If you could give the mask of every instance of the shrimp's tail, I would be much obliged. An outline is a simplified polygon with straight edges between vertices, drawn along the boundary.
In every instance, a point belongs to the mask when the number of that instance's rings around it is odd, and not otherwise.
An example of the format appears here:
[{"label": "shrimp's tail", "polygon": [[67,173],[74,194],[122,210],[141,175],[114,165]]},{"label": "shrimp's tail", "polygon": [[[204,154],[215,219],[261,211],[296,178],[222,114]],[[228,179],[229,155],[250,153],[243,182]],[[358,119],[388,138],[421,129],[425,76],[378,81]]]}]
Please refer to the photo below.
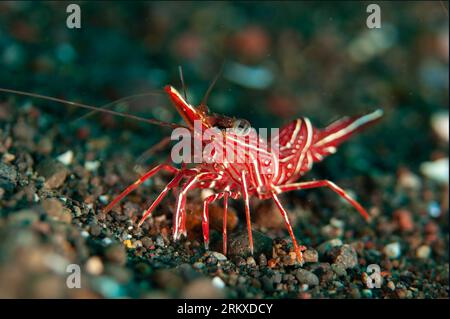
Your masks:
[{"label": "shrimp's tail", "polygon": [[339,145],[356,133],[380,120],[383,115],[383,111],[380,108],[370,113],[362,115],[350,117],[346,117],[332,123],[324,129],[318,130],[314,137],[313,143],[311,147],[311,152],[314,161],[321,161],[326,156],[335,153],[338,145]]}]

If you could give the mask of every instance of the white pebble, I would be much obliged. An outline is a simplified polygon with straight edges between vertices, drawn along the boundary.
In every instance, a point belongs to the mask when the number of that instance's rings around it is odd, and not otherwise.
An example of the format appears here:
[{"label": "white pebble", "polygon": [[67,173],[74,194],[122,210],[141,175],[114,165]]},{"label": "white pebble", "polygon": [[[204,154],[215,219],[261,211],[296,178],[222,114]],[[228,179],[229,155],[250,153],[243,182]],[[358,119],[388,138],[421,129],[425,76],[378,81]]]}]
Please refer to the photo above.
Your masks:
[{"label": "white pebble", "polygon": [[442,112],[434,114],[431,118],[431,121],[432,127],[439,137],[444,141],[448,142],[449,140],[449,115],[448,111],[446,112]]},{"label": "white pebble", "polygon": [[419,189],[421,186],[421,181],[419,177],[411,172],[407,171],[408,172],[404,172],[399,176],[398,181],[399,185],[403,187],[404,188],[415,190]]},{"label": "white pebble", "polygon": [[333,226],[337,228],[342,229],[344,227],[344,223],[343,221],[333,217],[332,219],[331,217],[330,224]]},{"label": "white pebble", "polygon": [[421,259],[425,259],[429,258],[429,257],[431,253],[431,248],[427,245],[423,245],[419,247],[416,252],[416,256]]},{"label": "white pebble", "polygon": [[99,199],[101,203],[106,204],[109,202],[109,196],[107,195],[103,195],[99,196]]},{"label": "white pebble", "polygon": [[15,158],[16,158],[14,154],[9,153],[5,153],[2,158],[3,162],[8,163],[12,162]]},{"label": "white pebble", "polygon": [[223,280],[220,277],[216,276],[212,279],[212,285],[216,288],[221,289],[225,288],[225,284]]},{"label": "white pebble", "polygon": [[399,243],[397,242],[393,242],[395,243],[391,243],[385,246],[383,252],[391,259],[395,259],[401,256],[401,248]]},{"label": "white pebble", "polygon": [[96,171],[100,166],[100,162],[98,161],[86,161],[84,166],[86,170],[91,171]]},{"label": "white pebble", "polygon": [[328,241],[328,242],[331,247],[338,247],[343,245],[343,243],[341,239],[337,238],[333,239]]},{"label": "white pebble", "polygon": [[94,257],[89,258],[86,264],[86,268],[87,272],[93,275],[100,275],[103,271],[103,264],[101,259],[97,256],[92,256]]},{"label": "white pebble", "polygon": [[62,154],[57,157],[57,160],[65,165],[70,165],[72,163],[74,156],[74,155],[73,151],[69,150]]},{"label": "white pebble", "polygon": [[438,202],[434,201],[433,201],[429,203],[428,208],[428,212],[430,216],[436,218],[440,216],[441,214],[441,208]]},{"label": "white pebble", "polygon": [[212,255],[219,261],[226,261],[227,259],[228,258],[224,255],[218,252],[212,252]]},{"label": "white pebble", "polygon": [[448,184],[449,180],[449,158],[443,158],[430,162],[425,162],[421,164],[420,169],[423,174],[429,178],[437,182],[444,184]]}]

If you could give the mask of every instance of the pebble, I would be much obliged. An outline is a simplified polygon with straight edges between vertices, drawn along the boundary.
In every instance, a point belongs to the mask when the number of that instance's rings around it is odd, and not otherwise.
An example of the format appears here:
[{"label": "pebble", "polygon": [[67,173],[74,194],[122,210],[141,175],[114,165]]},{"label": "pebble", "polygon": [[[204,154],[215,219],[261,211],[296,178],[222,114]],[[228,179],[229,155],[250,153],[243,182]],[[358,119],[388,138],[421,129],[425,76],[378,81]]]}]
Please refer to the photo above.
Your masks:
[{"label": "pebble", "polygon": [[158,236],[156,239],[156,245],[160,247],[164,247],[165,246],[164,239],[163,240],[162,236]]},{"label": "pebble", "polygon": [[261,277],[261,281],[260,279],[263,289],[267,292],[269,292],[269,293],[274,291],[274,284],[273,279],[269,277],[266,275],[265,275]]},{"label": "pebble", "polygon": [[306,284],[310,286],[316,286],[319,284],[319,280],[317,276],[313,273],[307,270],[303,269],[298,269],[295,275],[300,284]]},{"label": "pebble", "polygon": [[103,271],[104,268],[103,265],[101,258],[97,256],[92,256],[94,257],[89,258],[87,262],[86,263],[86,271],[91,274],[94,275],[100,275]]},{"label": "pebble", "polygon": [[351,295],[353,299],[359,299],[361,298],[361,294],[359,289],[357,288],[352,288],[350,292]]},{"label": "pebble", "polygon": [[28,222],[29,224],[33,224],[39,220],[39,214],[35,211],[27,209],[25,209],[13,213],[9,215],[9,220],[10,222],[19,224],[24,222]]},{"label": "pebble", "polygon": [[344,228],[344,221],[338,219],[333,217],[332,219],[331,217],[330,223],[332,226],[340,229]]},{"label": "pebble", "polygon": [[335,274],[340,277],[346,276],[347,274],[345,267],[341,264],[332,264],[331,267]]},{"label": "pebble", "polygon": [[173,271],[172,270],[162,269],[157,269],[154,274],[153,279],[157,286],[164,288],[174,289],[175,290],[179,290],[181,289],[183,285],[183,281],[182,277]]},{"label": "pebble", "polygon": [[60,162],[56,160],[52,159],[46,159],[38,164],[36,170],[39,175],[45,177],[45,182],[44,184],[46,188],[53,189],[60,188],[58,187],[62,186],[66,179],[68,174],[67,168]]},{"label": "pebble", "polygon": [[259,257],[259,265],[262,266],[266,266],[268,262],[267,259],[267,257],[263,254],[262,253]]},{"label": "pebble", "polygon": [[124,265],[126,261],[127,255],[125,249],[123,245],[115,244],[113,244],[106,248],[105,255],[108,260],[115,263],[122,265]]},{"label": "pebble", "polygon": [[67,166],[71,164],[74,158],[74,155],[73,151],[69,150],[62,154],[57,157],[56,159],[63,164]]},{"label": "pebble", "polygon": [[420,165],[420,170],[422,174],[435,181],[444,185],[449,183],[449,158],[442,158],[431,162],[425,162]]},{"label": "pebble", "polygon": [[391,259],[396,259],[400,257],[401,253],[401,247],[399,243],[398,242],[394,242],[389,244],[384,247],[383,251],[387,257],[388,257]]},{"label": "pebble", "polygon": [[109,202],[109,196],[107,195],[103,195],[99,196],[99,201],[104,204],[108,204]]},{"label": "pebble", "polygon": [[[109,245],[113,242],[112,241],[110,238],[106,237],[102,240],[102,241],[104,245],[108,246]],[[86,236],[83,236],[84,237],[88,237],[89,235],[89,233],[85,232]],[[82,234],[83,235],[83,231]]]},{"label": "pebble", "polygon": [[95,289],[104,296],[108,298],[117,298],[122,296],[126,293],[125,292],[124,288],[117,282],[112,278],[103,276],[102,276],[93,280],[93,284],[94,288]]},{"label": "pebble", "polygon": [[209,278],[202,278],[193,281],[184,288],[181,294],[182,298],[189,299],[219,299],[224,297],[223,289],[219,289],[214,286],[212,282]]},{"label": "pebble", "polygon": [[37,151],[42,154],[45,155],[49,155],[53,149],[53,143],[51,139],[47,137],[43,137],[38,143],[37,147]]},{"label": "pebble", "polygon": [[433,129],[437,134],[443,141],[448,142],[449,140],[449,115],[448,111],[441,111],[443,112],[438,112],[432,115],[431,120],[431,124]]},{"label": "pebble", "polygon": [[73,212],[75,216],[76,217],[80,217],[82,214],[81,209],[77,206],[73,206]]},{"label": "pebble", "polygon": [[441,208],[438,202],[434,201],[431,201],[428,205],[428,213],[431,217],[436,218],[440,216],[442,212]]},{"label": "pebble", "polygon": [[206,266],[205,265],[203,262],[196,262],[193,264],[193,268],[201,270],[202,269]]},{"label": "pebble", "polygon": [[248,257],[246,262],[248,263],[246,264],[252,267],[256,266],[256,262],[254,258],[251,256],[249,257]]},{"label": "pebble", "polygon": [[183,278],[185,280],[189,282],[195,279],[199,278],[200,274],[196,271],[195,270],[191,264],[187,263],[183,263],[178,267],[181,275]]},{"label": "pebble", "polygon": [[416,256],[421,259],[425,259],[429,258],[430,254],[431,254],[431,250],[430,246],[426,245],[423,245],[418,248],[417,248],[416,252]]},{"label": "pebble", "polygon": [[326,238],[330,238],[341,237],[343,234],[343,229],[341,228],[337,228],[333,226],[330,224],[328,224],[321,228],[321,232],[322,236]]},{"label": "pebble", "polygon": [[341,240],[337,238],[326,241],[317,247],[317,252],[318,250],[319,254],[324,255],[327,253],[334,247],[342,246],[343,244]]},{"label": "pebble", "polygon": [[268,266],[269,268],[273,268],[277,266],[278,262],[277,259],[272,258],[272,260],[271,258],[268,262]]},{"label": "pebble", "polygon": [[33,140],[33,139],[36,135],[36,129],[32,126],[27,124],[25,120],[21,117],[17,121],[13,128],[13,133],[15,137],[19,140],[25,141],[29,142]]},{"label": "pebble", "polygon": [[211,254],[219,261],[226,261],[227,259],[228,258],[224,255],[218,252],[212,252]]},{"label": "pebble", "polygon": [[351,245],[346,244],[344,245],[339,247],[333,248],[337,250],[335,257],[336,256],[333,260],[335,264],[337,264],[341,265],[344,269],[353,268],[358,265],[358,261],[357,254],[355,250]]},{"label": "pebble", "polygon": [[309,285],[305,284],[301,284],[300,287],[300,291],[304,292],[308,290],[309,289]]},{"label": "pebble", "polygon": [[397,209],[393,214],[394,219],[396,220],[401,230],[406,232],[411,231],[414,229],[414,224],[411,212],[405,209]]},{"label": "pebble", "polygon": [[101,226],[96,223],[91,223],[90,228],[90,234],[95,237],[98,236],[102,233],[102,230]]},{"label": "pebble", "polygon": [[362,295],[367,298],[371,298],[373,295],[371,290],[369,289],[363,289],[362,291]]},{"label": "pebble", "polygon": [[222,289],[226,287],[225,283],[220,277],[216,276],[212,279],[212,285],[217,288],[220,289]]},{"label": "pebble", "polygon": [[275,273],[272,278],[274,283],[278,284],[282,282],[282,276],[280,272],[275,272]]},{"label": "pebble", "polygon": [[387,285],[387,286],[391,291],[395,291],[396,288],[394,282],[390,281],[389,281]]},{"label": "pebble", "polygon": [[405,189],[418,190],[421,186],[421,181],[419,177],[408,169],[406,168],[400,168],[398,172],[398,183],[401,187]]},{"label": "pebble", "polygon": [[4,153],[2,157],[2,161],[5,163],[10,163],[15,160],[16,156],[14,154],[8,153]]},{"label": "pebble", "polygon": [[48,216],[54,220],[70,223],[72,219],[71,212],[68,208],[67,210],[60,201],[54,198],[50,198],[42,201],[42,206],[46,212]]},{"label": "pebble", "polygon": [[292,266],[293,265],[297,263],[297,256],[295,252],[288,252],[290,253],[282,257],[282,261],[284,265]]},{"label": "pebble", "polygon": [[[247,232],[241,229],[240,231],[236,233],[232,236],[230,235],[231,241],[230,239],[228,254],[231,256],[241,256],[245,257],[250,255],[248,240],[248,236]],[[252,231],[253,236],[254,248],[254,255],[258,256],[259,254],[272,255],[272,239],[266,235],[260,232],[256,231]]]},{"label": "pebble", "polygon": [[127,247],[129,249],[134,248],[132,241],[129,239],[128,239],[123,242],[126,248]]},{"label": "pebble", "polygon": [[152,239],[148,237],[143,237],[141,240],[144,247],[147,248],[147,249],[152,247],[153,245],[154,247],[154,243]]},{"label": "pebble", "polygon": [[0,162],[0,187],[9,192],[13,191],[17,185],[17,181],[18,177],[16,168],[14,166]]},{"label": "pebble", "polygon": [[98,161],[86,161],[84,165],[84,167],[87,171],[94,172],[100,167],[101,163]]},{"label": "pebble", "polygon": [[303,252],[303,258],[306,263],[313,263],[318,262],[318,253],[317,251],[312,249],[309,249]]}]

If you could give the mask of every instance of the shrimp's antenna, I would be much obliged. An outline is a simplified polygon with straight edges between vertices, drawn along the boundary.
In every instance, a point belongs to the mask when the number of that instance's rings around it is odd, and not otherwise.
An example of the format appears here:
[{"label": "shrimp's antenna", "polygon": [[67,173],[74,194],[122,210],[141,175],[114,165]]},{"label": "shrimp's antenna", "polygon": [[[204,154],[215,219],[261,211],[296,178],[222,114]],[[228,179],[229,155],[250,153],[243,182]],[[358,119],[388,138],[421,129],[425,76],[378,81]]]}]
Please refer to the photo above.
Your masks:
[{"label": "shrimp's antenna", "polygon": [[16,90],[10,89],[0,88],[0,92],[10,93],[15,94],[36,98],[43,99],[79,107],[91,110],[92,111],[97,111],[114,115],[139,121],[161,126],[176,128],[181,127],[185,127],[185,126],[173,123],[164,122],[158,120],[145,118],[130,114],[127,114],[111,110],[101,108],[80,103],[78,103],[48,96],[32,93]]},{"label": "shrimp's antenna", "polygon": [[183,72],[182,67],[181,65],[178,66],[179,70],[179,73],[182,86],[184,97],[186,101],[187,102],[188,102],[187,99],[187,95],[186,88],[184,80]]},{"label": "shrimp's antenna", "polygon": [[[120,98],[104,105],[100,106],[100,108],[105,109],[126,101],[132,100],[143,97],[152,96],[158,96],[163,95],[164,92],[161,90],[155,90],[157,91],[137,94],[132,95]],[[85,114],[74,120],[72,121],[75,122],[87,118],[97,113],[97,110],[93,110]]]},{"label": "shrimp's antenna", "polygon": [[201,105],[205,106],[207,105],[207,101],[212,90],[216,83],[218,79],[222,74],[224,66],[225,61],[223,62],[222,62],[221,66],[218,72],[215,76],[212,82],[208,88],[200,104]]}]

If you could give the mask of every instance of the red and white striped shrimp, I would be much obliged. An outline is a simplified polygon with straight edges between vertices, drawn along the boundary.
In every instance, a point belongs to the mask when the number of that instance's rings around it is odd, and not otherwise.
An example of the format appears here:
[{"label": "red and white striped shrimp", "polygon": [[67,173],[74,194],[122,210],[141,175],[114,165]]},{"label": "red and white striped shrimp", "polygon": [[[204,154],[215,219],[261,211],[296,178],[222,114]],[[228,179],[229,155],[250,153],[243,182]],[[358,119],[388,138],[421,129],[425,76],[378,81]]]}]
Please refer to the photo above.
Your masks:
[{"label": "red and white striped shrimp", "polygon": [[[308,118],[299,118],[281,128],[269,146],[253,129],[247,134],[243,134],[238,130],[228,130],[242,123],[238,120],[211,113],[203,101],[197,108],[191,105],[171,86],[166,86],[165,90],[176,109],[183,119],[187,129],[191,131],[194,140],[204,138],[195,128],[195,123],[200,123],[202,132],[214,128],[219,129],[222,138],[215,140],[216,152],[201,162],[190,167],[185,164],[178,168],[168,163],[159,164],[147,172],[115,198],[102,211],[109,212],[118,202],[144,182],[162,170],[169,172],[173,177],[142,216],[139,226],[146,220],[170,191],[181,186],[181,191],[177,194],[176,209],[174,216],[173,233],[174,240],[179,239],[182,234],[186,235],[186,205],[187,193],[195,188],[210,189],[215,193],[203,199],[202,227],[205,246],[208,250],[209,238],[209,219],[208,206],[218,200],[223,200],[223,250],[225,255],[227,250],[227,214],[229,198],[244,200],[246,219],[250,250],[253,254],[253,241],[252,236],[249,198],[254,196],[262,200],[273,200],[283,217],[293,243],[298,262],[303,263],[302,253],[293,232],[287,212],[279,200],[279,194],[296,190],[323,187],[328,187],[352,205],[365,219],[369,219],[369,215],[363,207],[353,199],[341,188],[329,180],[320,180],[296,182],[300,177],[310,170],[315,162],[321,161],[327,156],[336,152],[338,146],[359,130],[381,118],[383,112],[379,110],[361,116],[347,117],[335,122],[321,130],[314,128]],[[66,103],[67,101],[14,90],[0,89],[0,91],[25,95]],[[107,112],[117,115],[132,117],[121,113],[76,103],[69,103],[89,109]],[[170,126],[176,128],[181,126],[149,119],[144,119],[134,116],[138,120],[142,120],[153,124]],[[232,155],[232,160],[223,155],[218,161],[218,153]],[[205,141],[201,140],[200,144],[204,147]]]},{"label": "red and white striped shrimp", "polygon": [[[198,164],[193,168],[183,168],[179,169],[167,164],[161,164],[151,170],[113,200],[103,211],[108,212],[125,196],[146,180],[161,170],[166,170],[172,173],[174,177],[144,214],[139,223],[140,226],[166,195],[171,190],[179,185],[183,179],[186,179],[178,196],[174,218],[173,234],[174,240],[186,233],[186,213],[185,209],[187,192],[195,188],[205,188],[212,189],[214,193],[203,200],[202,224],[205,247],[208,248],[209,234],[208,205],[217,200],[223,199],[223,250],[226,255],[227,247],[227,211],[229,198],[236,199],[240,198],[244,199],[250,250],[253,254],[253,243],[251,227],[249,198],[253,195],[263,200],[272,199],[276,204],[286,223],[299,263],[303,262],[302,253],[294,235],[288,216],[278,197],[279,194],[295,190],[322,187],[329,187],[358,210],[364,218],[368,219],[369,215],[362,206],[349,196],[342,188],[327,180],[322,180],[296,183],[295,181],[312,168],[313,163],[323,160],[326,156],[335,152],[338,146],[356,132],[379,119],[382,115],[382,110],[377,110],[369,114],[342,119],[321,130],[314,128],[308,118],[298,119],[281,128],[279,134],[274,141],[279,145],[279,153],[272,152],[258,136],[240,136],[236,131],[222,130],[232,127],[236,121],[222,116],[211,114],[205,104],[195,107],[191,105],[171,86],[166,86],[165,90],[176,108],[190,129],[194,131],[194,121],[200,121],[203,129],[215,127],[220,122],[223,139],[217,142],[222,149],[222,153],[234,152],[234,161],[228,161],[226,156],[220,161],[209,160]],[[194,138],[200,138],[194,133]]]}]

